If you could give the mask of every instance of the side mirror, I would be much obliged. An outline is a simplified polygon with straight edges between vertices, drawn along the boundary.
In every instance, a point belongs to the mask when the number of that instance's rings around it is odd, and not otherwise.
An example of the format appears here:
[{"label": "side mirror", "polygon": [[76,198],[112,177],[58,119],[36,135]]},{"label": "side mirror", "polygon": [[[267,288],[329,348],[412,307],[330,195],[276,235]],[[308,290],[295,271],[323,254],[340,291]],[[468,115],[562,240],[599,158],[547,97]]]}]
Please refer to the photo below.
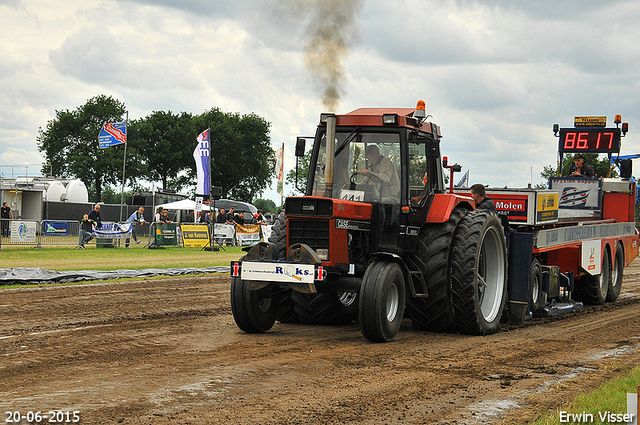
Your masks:
[{"label": "side mirror", "polygon": [[295,151],[295,156],[298,157],[303,157],[304,155],[305,149],[306,139],[301,137],[298,137],[296,142]]},{"label": "side mirror", "polygon": [[620,167],[621,177],[624,179],[630,179],[632,176],[632,160],[630,159],[624,159],[620,161]]}]

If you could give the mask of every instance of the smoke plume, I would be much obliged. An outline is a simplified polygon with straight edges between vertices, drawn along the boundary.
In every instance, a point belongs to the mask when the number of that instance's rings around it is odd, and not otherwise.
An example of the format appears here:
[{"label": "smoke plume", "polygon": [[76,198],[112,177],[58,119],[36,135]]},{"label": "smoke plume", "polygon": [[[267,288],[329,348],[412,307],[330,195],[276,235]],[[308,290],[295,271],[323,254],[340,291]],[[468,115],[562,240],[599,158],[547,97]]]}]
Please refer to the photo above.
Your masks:
[{"label": "smoke plume", "polygon": [[363,0],[309,0],[304,3],[308,5],[310,14],[306,34],[307,38],[304,49],[304,59],[305,65],[322,90],[322,101],[328,112],[336,112],[339,105],[340,95],[344,93],[343,85],[346,74],[344,61],[350,53],[353,42],[358,35],[357,16],[362,7]]}]

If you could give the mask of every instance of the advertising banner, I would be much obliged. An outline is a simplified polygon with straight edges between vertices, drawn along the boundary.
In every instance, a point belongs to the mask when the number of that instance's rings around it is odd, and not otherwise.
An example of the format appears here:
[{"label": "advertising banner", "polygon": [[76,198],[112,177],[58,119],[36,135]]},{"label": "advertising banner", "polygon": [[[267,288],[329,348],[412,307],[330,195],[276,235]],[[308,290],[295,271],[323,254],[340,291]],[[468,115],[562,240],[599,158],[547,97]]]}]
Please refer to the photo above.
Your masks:
[{"label": "advertising banner", "polygon": [[94,229],[93,233],[96,238],[107,239],[122,239],[131,238],[131,227],[132,223],[128,223],[120,224],[113,222],[102,222],[102,227],[99,229]]},{"label": "advertising banner", "polygon": [[30,222],[15,220],[11,221],[11,222],[11,237],[10,239],[12,243],[18,243],[22,242],[31,243],[36,243],[37,223],[35,222]]},{"label": "advertising banner", "polygon": [[237,225],[235,231],[236,229],[236,238],[238,246],[252,246],[260,242],[260,225]]},{"label": "advertising banner", "polygon": [[209,230],[207,225],[203,224],[196,225],[190,224],[183,224],[180,226],[182,234],[182,238],[184,247],[188,247],[203,248],[209,244]]},{"label": "advertising banner", "polygon": [[45,221],[44,229],[46,235],[56,235],[65,236],[69,234],[69,222],[57,221]]}]

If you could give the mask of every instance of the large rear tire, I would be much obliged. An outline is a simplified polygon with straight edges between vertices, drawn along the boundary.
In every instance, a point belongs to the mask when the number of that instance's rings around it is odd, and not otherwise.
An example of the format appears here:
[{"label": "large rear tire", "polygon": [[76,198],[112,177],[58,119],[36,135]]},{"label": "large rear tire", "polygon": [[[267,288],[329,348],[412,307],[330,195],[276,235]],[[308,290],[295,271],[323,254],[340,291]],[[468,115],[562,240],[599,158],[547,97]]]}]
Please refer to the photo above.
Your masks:
[{"label": "large rear tire", "polygon": [[249,333],[260,333],[265,332],[272,328],[275,322],[279,307],[279,299],[271,294],[268,287],[258,290],[249,290],[249,281],[242,280],[238,277],[232,277],[231,286],[231,306],[234,319],[238,327],[242,330]]},{"label": "large rear tire", "polygon": [[[283,261],[286,257],[287,237],[286,216],[283,210],[278,216],[272,227],[270,236],[267,240],[276,245],[278,250],[278,258]],[[296,323],[300,320],[295,312],[295,303],[291,300],[292,290],[288,289],[281,295],[277,321],[284,323]]]},{"label": "large rear tire", "polygon": [[359,322],[361,331],[364,337],[373,342],[387,342],[392,340],[397,334],[400,328],[404,311],[406,294],[404,275],[400,266],[396,263],[383,260],[370,265],[365,273],[360,291],[359,312]]},{"label": "large rear tire", "polygon": [[613,264],[613,268],[612,273],[611,282],[608,289],[606,300],[608,302],[612,302],[616,301],[620,293],[623,279],[624,259],[624,251],[621,243],[618,243],[616,247],[615,256]]},{"label": "large rear tire", "polygon": [[338,293],[328,293],[306,294],[294,291],[291,293],[291,299],[294,304],[294,309],[299,321],[303,323],[307,323],[319,325],[343,325],[351,322],[357,317],[354,313],[353,308],[353,300]]},{"label": "large rear tire", "polygon": [[279,259],[282,260],[286,258],[287,239],[286,216],[283,210],[278,216],[276,220],[271,229],[271,234],[268,241],[277,245],[278,249]]},{"label": "large rear tire", "polygon": [[455,332],[455,322],[453,313],[450,278],[451,272],[450,262],[451,256],[451,246],[453,235],[459,220],[465,214],[466,210],[462,208],[456,208],[452,213],[448,222],[436,225],[424,226],[420,232],[416,250],[412,257],[413,262],[420,268],[425,280],[428,297],[409,297],[407,313],[411,319],[413,329],[443,332]]},{"label": "large rear tire", "polygon": [[474,335],[488,335],[496,332],[502,315],[506,299],[507,262],[506,245],[503,228],[497,215],[486,210],[474,210],[461,218],[455,233],[453,243],[452,272],[452,295],[454,314],[457,330],[462,333]]},{"label": "large rear tire", "polygon": [[601,273],[598,275],[591,275],[585,276],[575,283],[573,295],[577,301],[582,301],[588,304],[597,305],[603,304],[607,298],[610,284],[611,286],[612,268],[609,250],[603,249]]}]

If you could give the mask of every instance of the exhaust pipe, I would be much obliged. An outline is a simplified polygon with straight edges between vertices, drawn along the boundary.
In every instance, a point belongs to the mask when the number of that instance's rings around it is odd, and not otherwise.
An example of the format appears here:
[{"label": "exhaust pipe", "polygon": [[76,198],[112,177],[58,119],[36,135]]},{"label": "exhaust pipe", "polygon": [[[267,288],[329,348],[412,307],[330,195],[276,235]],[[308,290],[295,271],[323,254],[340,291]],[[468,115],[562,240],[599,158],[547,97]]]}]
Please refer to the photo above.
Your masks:
[{"label": "exhaust pipe", "polygon": [[335,114],[328,114],[326,117],[326,123],[327,127],[326,134],[325,177],[325,197],[332,198],[332,194],[334,175],[335,138],[336,132],[336,118]]}]

